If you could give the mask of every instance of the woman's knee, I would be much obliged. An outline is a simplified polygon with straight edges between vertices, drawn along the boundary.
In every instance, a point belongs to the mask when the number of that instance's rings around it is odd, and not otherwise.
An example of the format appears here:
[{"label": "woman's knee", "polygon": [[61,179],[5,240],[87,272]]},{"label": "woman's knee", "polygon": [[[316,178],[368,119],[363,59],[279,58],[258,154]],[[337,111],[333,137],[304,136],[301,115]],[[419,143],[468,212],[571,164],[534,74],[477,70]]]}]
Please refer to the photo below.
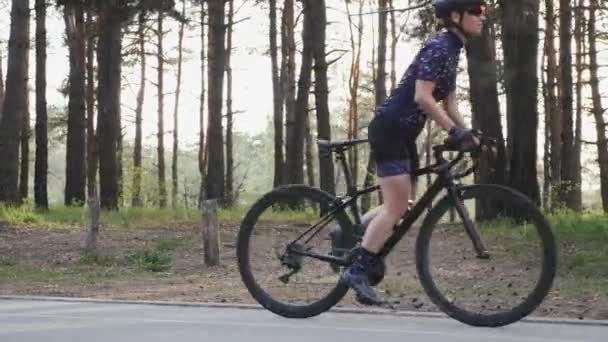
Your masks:
[{"label": "woman's knee", "polygon": [[385,215],[396,222],[403,216],[408,208],[408,201],[407,199],[403,199],[403,200],[393,204],[389,205],[385,205]]}]

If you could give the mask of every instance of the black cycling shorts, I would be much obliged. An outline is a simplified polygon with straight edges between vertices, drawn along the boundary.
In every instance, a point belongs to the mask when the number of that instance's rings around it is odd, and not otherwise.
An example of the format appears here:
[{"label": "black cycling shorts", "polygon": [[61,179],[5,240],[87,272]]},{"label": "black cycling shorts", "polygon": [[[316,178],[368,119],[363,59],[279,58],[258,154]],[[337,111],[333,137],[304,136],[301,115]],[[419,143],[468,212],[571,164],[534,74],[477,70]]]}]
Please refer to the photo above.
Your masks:
[{"label": "black cycling shorts", "polygon": [[419,168],[419,159],[415,141],[416,135],[389,119],[376,116],[371,121],[368,131],[368,135],[371,151],[376,162],[377,166],[377,173],[379,177],[385,177],[398,175],[411,174],[412,171]]}]

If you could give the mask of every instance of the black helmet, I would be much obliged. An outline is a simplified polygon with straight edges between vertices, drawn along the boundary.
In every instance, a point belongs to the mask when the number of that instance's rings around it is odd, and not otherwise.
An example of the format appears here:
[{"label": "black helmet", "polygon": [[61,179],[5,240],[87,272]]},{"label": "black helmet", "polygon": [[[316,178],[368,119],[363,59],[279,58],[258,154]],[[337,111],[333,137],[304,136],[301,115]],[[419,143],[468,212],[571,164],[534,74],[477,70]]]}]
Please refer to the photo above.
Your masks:
[{"label": "black helmet", "polygon": [[437,18],[441,18],[447,16],[453,11],[461,11],[466,9],[469,7],[477,5],[485,4],[485,1],[481,0],[432,0],[432,5],[434,9],[435,15]]}]

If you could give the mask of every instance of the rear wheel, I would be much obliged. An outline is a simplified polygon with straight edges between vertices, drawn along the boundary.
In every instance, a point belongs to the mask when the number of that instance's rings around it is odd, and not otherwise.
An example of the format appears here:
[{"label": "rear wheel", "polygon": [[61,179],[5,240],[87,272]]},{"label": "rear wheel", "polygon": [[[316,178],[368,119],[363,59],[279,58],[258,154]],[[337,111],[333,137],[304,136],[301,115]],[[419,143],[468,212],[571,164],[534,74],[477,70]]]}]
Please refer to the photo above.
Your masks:
[{"label": "rear wheel", "polygon": [[238,235],[237,252],[238,264],[243,282],[256,301],[272,312],[288,318],[305,318],[318,315],[328,310],[340,301],[347,294],[348,288],[339,284],[339,274],[334,271],[331,263],[300,254],[307,253],[329,256],[332,251],[329,231],[333,228],[351,229],[350,221],[344,211],[340,211],[329,217],[320,212],[339,204],[337,199],[331,195],[318,189],[306,186],[293,185],[279,188],[265,195],[252,206],[243,221]]},{"label": "rear wheel", "polygon": [[417,268],[421,282],[430,299],[446,314],[466,324],[477,326],[502,326],[515,322],[528,315],[539,306],[550,290],[556,271],[556,244],[551,228],[535,204],[522,194],[506,187],[491,185],[476,185],[462,188],[457,192],[471,216],[477,231],[490,255],[489,259],[478,258],[470,238],[463,228],[463,222],[454,211],[454,200],[448,196],[441,200],[431,211],[421,227],[416,246]]}]

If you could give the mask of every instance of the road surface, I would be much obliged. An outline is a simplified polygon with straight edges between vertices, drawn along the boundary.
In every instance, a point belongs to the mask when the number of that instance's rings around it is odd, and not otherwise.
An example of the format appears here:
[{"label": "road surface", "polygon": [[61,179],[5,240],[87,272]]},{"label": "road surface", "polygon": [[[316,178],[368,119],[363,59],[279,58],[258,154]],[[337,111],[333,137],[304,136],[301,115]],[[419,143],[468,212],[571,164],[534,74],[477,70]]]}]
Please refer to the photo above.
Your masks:
[{"label": "road surface", "polygon": [[20,300],[0,300],[0,342],[69,341],[153,342],[158,341],[268,342],[275,341],[314,342],[369,342],[407,341],[426,342],[451,341],[484,342],[490,341],[529,342],[608,341],[608,326],[537,323],[517,323],[506,327],[493,329],[469,327],[451,319],[344,313],[328,313],[307,320],[292,320],[281,318],[264,310],[206,307],[100,303]]}]

